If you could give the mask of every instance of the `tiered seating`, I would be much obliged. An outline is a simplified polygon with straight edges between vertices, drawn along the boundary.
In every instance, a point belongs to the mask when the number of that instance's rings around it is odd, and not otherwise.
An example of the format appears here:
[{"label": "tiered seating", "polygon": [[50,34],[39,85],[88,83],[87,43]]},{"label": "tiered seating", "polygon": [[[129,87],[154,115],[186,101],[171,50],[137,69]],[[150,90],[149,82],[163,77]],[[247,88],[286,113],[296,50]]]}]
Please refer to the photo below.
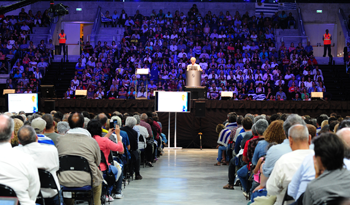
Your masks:
[{"label": "tiered seating", "polygon": [[[146,94],[141,90],[148,83],[148,98],[153,97],[153,90],[183,90],[186,76],[185,71],[191,57],[195,57],[203,70],[202,79],[202,85],[208,87],[208,99],[220,99],[220,91],[233,91],[235,100],[310,100],[310,93],[315,91],[322,92],[326,91],[323,81],[322,71],[317,68],[317,62],[312,55],[312,47],[308,46],[304,48],[301,43],[297,42],[286,45],[282,44],[278,49],[275,43],[275,29],[281,28],[285,29],[296,24],[293,15],[283,13],[267,17],[262,13],[258,16],[250,16],[248,12],[242,15],[239,11],[214,14],[210,12],[206,14],[200,14],[195,4],[186,15],[177,11],[173,13],[160,10],[158,14],[154,12],[149,16],[144,16],[138,12],[133,16],[125,14],[111,16],[106,12],[104,18],[114,19],[115,25],[121,25],[125,26],[124,38],[119,42],[100,42],[94,47],[86,43],[81,59],[77,63],[77,74],[64,98],[73,98],[75,89],[87,89],[89,99],[114,98],[132,99]],[[150,81],[135,76],[135,68],[150,68]],[[105,26],[111,25],[104,19]]]},{"label": "tiered seating", "polygon": [[51,51],[55,48],[51,41],[49,44],[42,39],[38,44],[31,42],[29,35],[33,33],[33,31],[40,27],[45,27],[49,25],[49,18],[46,10],[43,14],[39,11],[34,15],[31,10],[27,13],[22,9],[18,16],[4,16],[0,17],[0,23],[1,27],[0,31],[1,35],[0,56],[0,65],[1,63],[0,72],[2,74],[10,74],[10,77],[7,82],[6,88],[11,89],[16,89],[16,93],[25,93],[38,92],[38,87],[43,77],[48,66],[49,58],[52,58]]}]

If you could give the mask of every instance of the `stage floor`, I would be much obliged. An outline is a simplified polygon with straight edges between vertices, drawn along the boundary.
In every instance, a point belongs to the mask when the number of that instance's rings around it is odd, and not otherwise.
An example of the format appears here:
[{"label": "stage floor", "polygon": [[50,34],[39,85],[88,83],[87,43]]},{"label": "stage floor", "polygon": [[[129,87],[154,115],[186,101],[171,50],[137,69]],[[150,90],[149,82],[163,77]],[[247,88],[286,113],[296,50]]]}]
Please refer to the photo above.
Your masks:
[{"label": "stage floor", "polygon": [[185,149],[181,150],[165,150],[163,156],[155,163],[153,168],[141,168],[141,174],[143,179],[139,181],[131,181],[124,191],[124,199],[116,200],[110,204],[145,205],[167,205],[184,204],[192,205],[196,204],[205,205],[233,204],[238,205],[245,205],[249,202],[245,200],[240,187],[236,187],[237,190],[224,190],[222,187],[227,184],[228,166],[214,166],[217,156],[217,149],[206,149],[202,150],[196,149]]}]

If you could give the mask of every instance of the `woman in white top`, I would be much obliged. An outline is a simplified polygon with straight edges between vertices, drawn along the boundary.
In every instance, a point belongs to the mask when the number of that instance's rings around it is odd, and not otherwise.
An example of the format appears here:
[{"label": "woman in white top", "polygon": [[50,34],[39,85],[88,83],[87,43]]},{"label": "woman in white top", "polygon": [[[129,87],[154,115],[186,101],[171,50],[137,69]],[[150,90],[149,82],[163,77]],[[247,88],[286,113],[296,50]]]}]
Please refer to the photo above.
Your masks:
[{"label": "woman in white top", "polygon": [[170,37],[167,31],[166,31],[164,35],[163,36],[164,39],[170,39]]},{"label": "woman in white top", "polygon": [[78,81],[77,76],[74,76],[74,80],[73,78],[72,83],[76,86],[80,85],[79,84],[79,79]]},{"label": "woman in white top", "polygon": [[219,39],[223,39],[226,38],[226,35],[223,30],[222,30],[218,37]]},{"label": "woman in white top", "polygon": [[311,88],[312,86],[313,80],[312,82],[310,77],[308,77],[308,79],[304,84],[306,85],[304,86],[308,88],[307,89]]},{"label": "woman in white top", "polygon": [[208,66],[208,63],[204,60],[206,59],[202,58],[200,63],[199,64],[202,69],[202,70],[206,70]]},{"label": "woman in white top", "polygon": [[138,91],[137,96],[137,98],[147,98],[147,93],[145,89],[145,87],[143,87],[139,90],[141,91]]},{"label": "woman in white top", "polygon": [[170,39],[171,39],[174,40],[172,39],[177,39],[178,37],[177,33],[174,31],[173,30],[173,35],[172,33]]},{"label": "woman in white top", "polygon": [[261,70],[257,70],[256,75],[255,73],[255,78],[253,79],[258,80],[260,76],[261,80],[263,76],[260,71]]}]

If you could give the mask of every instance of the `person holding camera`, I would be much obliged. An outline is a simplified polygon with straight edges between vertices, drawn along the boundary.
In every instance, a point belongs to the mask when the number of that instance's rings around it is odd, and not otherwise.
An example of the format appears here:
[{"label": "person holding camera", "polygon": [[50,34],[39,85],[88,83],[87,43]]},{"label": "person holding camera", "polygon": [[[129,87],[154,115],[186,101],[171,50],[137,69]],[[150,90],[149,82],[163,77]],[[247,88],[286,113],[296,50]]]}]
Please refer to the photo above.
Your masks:
[{"label": "person holding camera", "polygon": [[[122,141],[120,134],[120,129],[118,125],[115,126],[115,128],[110,128],[107,133],[104,137],[100,137],[102,136],[102,125],[100,121],[96,119],[92,119],[88,124],[87,129],[90,133],[92,137],[96,140],[100,148],[100,149],[103,153],[104,157],[102,155],[101,158],[102,159],[99,166],[101,171],[106,175],[108,171],[113,173],[115,177],[116,182],[117,190],[120,190],[120,193],[116,193],[112,198],[112,191],[114,184],[110,185],[109,183],[109,187],[108,192],[109,196],[106,196],[106,201],[110,202],[114,200],[113,198],[122,198],[121,188],[122,184],[122,175],[121,175],[118,180],[118,169],[110,163],[109,163],[108,159],[111,152],[112,151],[123,153],[124,149]],[[115,143],[108,138],[113,134],[114,131],[117,137],[117,143]]]}]

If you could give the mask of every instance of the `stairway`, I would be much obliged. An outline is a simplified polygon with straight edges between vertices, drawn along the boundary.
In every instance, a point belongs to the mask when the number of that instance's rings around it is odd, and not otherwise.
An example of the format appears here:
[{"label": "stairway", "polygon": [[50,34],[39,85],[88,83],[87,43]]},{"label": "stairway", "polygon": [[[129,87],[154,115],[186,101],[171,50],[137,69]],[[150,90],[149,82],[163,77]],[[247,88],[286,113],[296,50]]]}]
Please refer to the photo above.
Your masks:
[{"label": "stairway", "polygon": [[41,40],[44,40],[45,43],[48,43],[48,39],[52,39],[52,37],[49,31],[50,31],[50,27],[33,27],[33,35],[30,36],[30,40],[33,41],[34,46],[39,44]]},{"label": "stairway", "polygon": [[65,62],[67,63],[61,62],[52,62],[52,63],[48,69],[47,73],[46,73],[44,78],[42,81],[42,85],[55,85],[56,95],[57,98],[61,98],[64,96],[64,92],[67,91],[67,90],[70,85],[70,83],[74,76],[76,62]]},{"label": "stairway", "polygon": [[124,33],[124,28],[122,27],[103,27],[103,25],[102,24],[97,35],[96,41],[95,43],[97,46],[98,41],[101,41],[102,46],[106,40],[108,45],[111,45],[113,40],[114,42],[115,40],[116,44],[122,40]]},{"label": "stairway", "polygon": [[319,65],[319,67],[322,71],[323,72],[324,82],[326,89],[326,91],[332,94],[332,100],[334,101],[338,100],[339,101],[343,101],[350,100],[350,86],[349,81],[350,79],[348,74],[345,74],[346,70],[345,65]]}]

